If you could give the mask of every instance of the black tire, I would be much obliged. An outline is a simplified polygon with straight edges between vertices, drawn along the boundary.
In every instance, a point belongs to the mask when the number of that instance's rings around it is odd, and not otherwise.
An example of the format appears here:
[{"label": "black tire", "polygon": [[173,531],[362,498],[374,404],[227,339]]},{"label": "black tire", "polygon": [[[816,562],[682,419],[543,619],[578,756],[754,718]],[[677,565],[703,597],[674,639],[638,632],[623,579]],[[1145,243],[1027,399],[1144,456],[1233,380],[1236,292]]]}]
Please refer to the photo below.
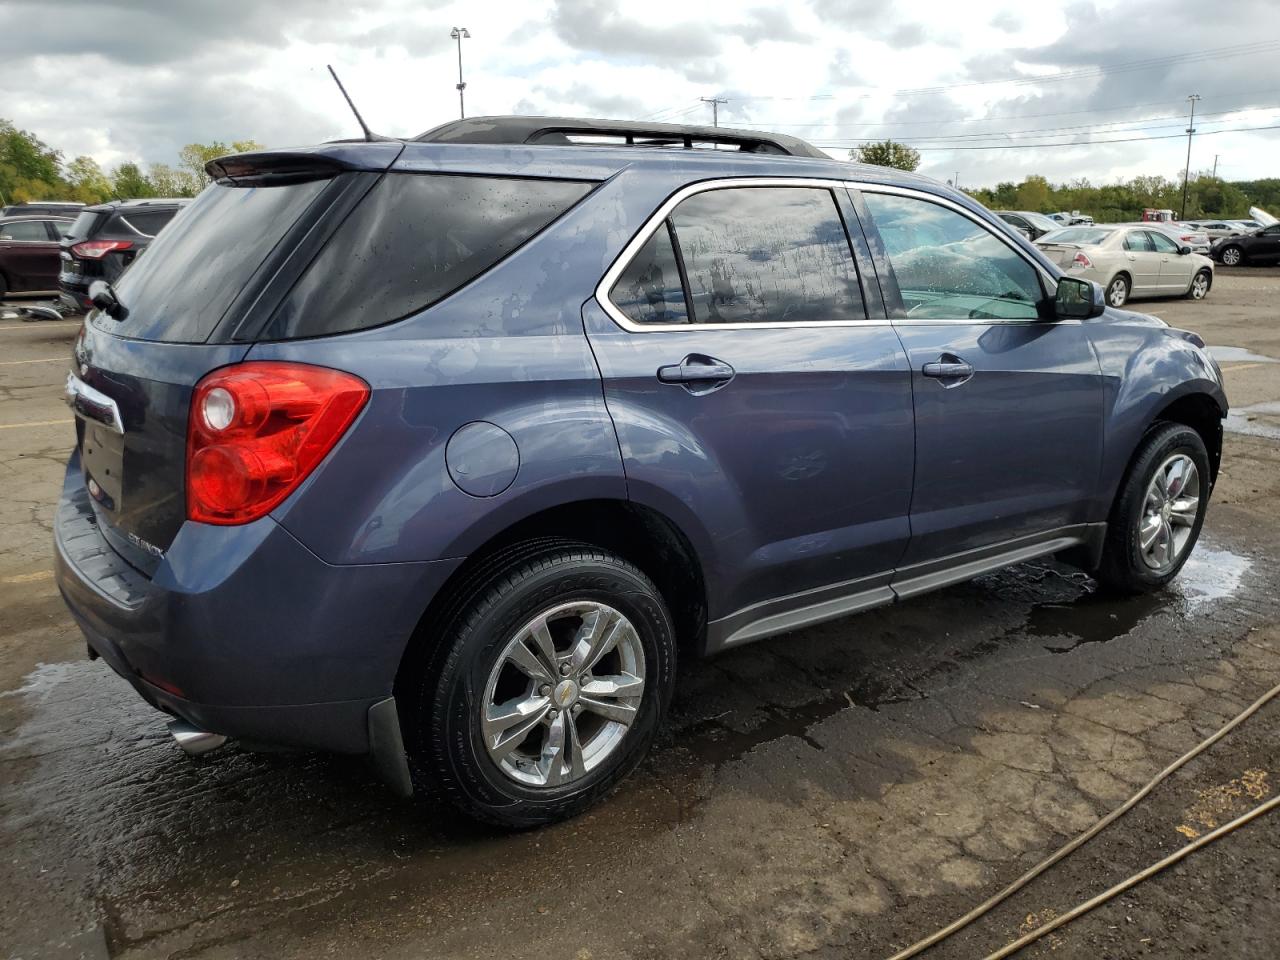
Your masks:
[{"label": "black tire", "polygon": [[[662,723],[674,688],[676,660],[675,631],[666,605],[652,581],[638,568],[607,551],[581,543],[548,540],[507,550],[502,559],[487,564],[483,579],[475,580],[438,637],[437,654],[407,668],[420,675],[400,678],[401,687],[417,686],[417,696],[407,696],[402,723],[406,730],[411,771],[417,791],[440,795],[472,819],[508,828],[527,828],[573,817],[601,799],[645,757]],[[527,786],[509,777],[487,752],[479,718],[490,673],[509,642],[530,619],[558,604],[579,600],[605,603],[623,613],[633,624],[644,654],[644,687],[635,717],[614,750],[585,775],[562,786]]]},{"label": "black tire", "polygon": [[8,283],[6,278],[3,273],[0,273],[0,300],[4,299],[8,292]]},{"label": "black tire", "polygon": [[[1211,271],[1207,269],[1202,269],[1195,274],[1187,291],[1184,295],[1185,298],[1195,300],[1201,300],[1205,298],[1211,289],[1213,280],[1213,276]],[[1203,288],[1197,287],[1203,277]]]},{"label": "black tire", "polygon": [[1125,274],[1119,274],[1110,280],[1106,288],[1106,301],[1108,306],[1120,308],[1127,304],[1131,290],[1131,281]]},{"label": "black tire", "polygon": [[1218,258],[1224,265],[1231,266],[1244,266],[1246,259],[1243,249],[1238,245],[1232,244],[1225,247],[1218,252]]},{"label": "black tire", "polygon": [[[1210,471],[1208,454],[1202,438],[1194,429],[1178,423],[1157,423],[1147,432],[1133,458],[1119,490],[1110,515],[1101,561],[1095,575],[1102,586],[1115,592],[1129,594],[1152,592],[1163,587],[1175,577],[1194,548],[1203,524],[1210,493]],[[1192,460],[1199,475],[1198,506],[1188,539],[1168,569],[1155,570],[1145,561],[1138,533],[1138,526],[1144,510],[1148,489],[1159,467],[1177,454],[1184,454]]]}]

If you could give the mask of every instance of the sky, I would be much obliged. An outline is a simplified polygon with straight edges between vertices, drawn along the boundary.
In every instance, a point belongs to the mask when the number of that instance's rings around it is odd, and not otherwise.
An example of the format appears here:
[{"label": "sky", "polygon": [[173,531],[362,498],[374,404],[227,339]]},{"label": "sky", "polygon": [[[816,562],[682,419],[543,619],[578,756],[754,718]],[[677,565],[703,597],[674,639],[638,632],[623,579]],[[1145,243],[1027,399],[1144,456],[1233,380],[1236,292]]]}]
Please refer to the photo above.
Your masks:
[{"label": "sky", "polygon": [[920,149],[923,173],[973,188],[1041,173],[1056,183],[1083,177],[1100,184],[1146,173],[1178,178],[1185,162],[1187,95],[1200,94],[1191,166],[1235,181],[1280,175],[1280,128],[1280,114],[1280,0],[946,0],[794,0],[754,5],[752,0],[498,0],[484,3],[400,0],[0,0],[0,115],[71,157],[88,153],[106,168],[125,161],[174,163],[183,143],[251,139],[280,148],[359,134],[324,65],[332,62],[372,129],[388,136],[410,136],[458,116],[455,25],[470,30],[462,48],[467,114],[565,115],[710,124],[712,107],[699,98],[720,98],[720,124],[774,130],[808,138],[841,159],[857,143],[890,137]]}]

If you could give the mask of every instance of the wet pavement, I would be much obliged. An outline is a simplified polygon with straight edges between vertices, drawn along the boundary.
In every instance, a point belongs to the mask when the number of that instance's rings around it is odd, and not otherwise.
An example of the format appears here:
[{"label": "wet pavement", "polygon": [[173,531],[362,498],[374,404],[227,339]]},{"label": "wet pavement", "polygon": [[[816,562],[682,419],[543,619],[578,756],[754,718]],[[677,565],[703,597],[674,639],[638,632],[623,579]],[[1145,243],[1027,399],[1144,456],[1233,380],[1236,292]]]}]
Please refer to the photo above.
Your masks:
[{"label": "wet pavement", "polygon": [[[1280,679],[1280,571],[1280,449],[1271,435],[1233,431],[1203,540],[1172,590],[1135,600],[1104,597],[1085,574],[1047,560],[1023,565],[936,594],[746,647],[710,661],[683,664],[670,722],[653,756],[600,807],[566,825],[510,836],[479,828],[428,801],[398,802],[357,759],[224,749],[192,762],[170,743],[162,720],[100,662],[89,662],[51,582],[49,521],[71,427],[58,395],[74,324],[0,322],[0,651],[0,957],[532,957],[574,960],[664,957],[883,957],[958,916],[1081,830]],[[1280,939],[1280,822],[1263,818],[1023,953],[1030,957],[1221,956],[1271,958]],[[1272,795],[1280,774],[1280,702],[1164,784],[1142,806],[982,922],[926,956],[980,956]],[[1134,305],[1245,353],[1217,351],[1234,402],[1280,406],[1279,329],[1274,322],[1275,276],[1261,272],[1222,274],[1204,304],[1170,301]]]}]

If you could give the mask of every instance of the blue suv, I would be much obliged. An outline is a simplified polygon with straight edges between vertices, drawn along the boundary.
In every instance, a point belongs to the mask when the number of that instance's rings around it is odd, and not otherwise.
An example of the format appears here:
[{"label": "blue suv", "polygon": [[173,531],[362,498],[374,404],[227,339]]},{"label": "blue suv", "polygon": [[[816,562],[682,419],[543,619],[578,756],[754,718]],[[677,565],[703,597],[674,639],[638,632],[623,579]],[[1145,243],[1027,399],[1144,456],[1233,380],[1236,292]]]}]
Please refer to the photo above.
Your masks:
[{"label": "blue suv", "polygon": [[1176,574],[1196,542],[1219,464],[1226,402],[1219,370],[1196,335],[1105,305],[1098,285],[1065,276],[1034,247],[971,198],[917,175],[834,161],[801,140],[756,132],[541,118],[486,118],[449,123],[409,141],[346,142],[226,157],[208,165],[214,184],[183,210],[115,286],[97,284],[66,385],[77,434],[56,519],[58,584],[91,649],[173,721],[173,732],[193,753],[225,739],[367,754],[394,788],[442,794],[474,817],[511,827],[544,823],[582,811],[638,765],[662,724],[681,655],[705,655],[945,586],[1027,558],[1058,554],[1122,591],[1157,590]]}]

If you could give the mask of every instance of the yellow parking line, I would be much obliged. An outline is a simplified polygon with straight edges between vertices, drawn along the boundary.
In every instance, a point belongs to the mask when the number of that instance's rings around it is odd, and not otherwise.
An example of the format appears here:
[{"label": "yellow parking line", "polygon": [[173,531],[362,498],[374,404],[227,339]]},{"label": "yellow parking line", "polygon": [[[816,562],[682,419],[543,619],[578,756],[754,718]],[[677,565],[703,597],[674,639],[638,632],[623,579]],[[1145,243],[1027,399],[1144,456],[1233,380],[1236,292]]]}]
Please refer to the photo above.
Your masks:
[{"label": "yellow parking line", "polygon": [[60,419],[56,420],[36,421],[26,423],[6,424],[0,424],[0,430],[7,429],[27,428],[74,423],[74,419]]},{"label": "yellow parking line", "polygon": [[1233,364],[1229,362],[1222,365],[1225,370],[1233,372],[1260,366],[1272,366],[1272,363],[1263,361],[1259,362],[1249,362],[1243,363],[1237,362]]},{"label": "yellow parking line", "polygon": [[53,570],[43,570],[30,573],[16,575],[0,578],[0,583],[12,584],[33,582],[45,580],[53,578],[54,574]]},{"label": "yellow parking line", "polygon": [[[56,326],[81,326],[81,321],[35,321],[34,324],[41,328]],[[4,326],[0,326],[0,332],[19,330],[27,330],[36,328],[27,323],[21,323]]]},{"label": "yellow parking line", "polygon": [[57,357],[53,358],[46,358],[0,362],[0,366],[16,365],[40,363],[68,361],[69,357]]}]

